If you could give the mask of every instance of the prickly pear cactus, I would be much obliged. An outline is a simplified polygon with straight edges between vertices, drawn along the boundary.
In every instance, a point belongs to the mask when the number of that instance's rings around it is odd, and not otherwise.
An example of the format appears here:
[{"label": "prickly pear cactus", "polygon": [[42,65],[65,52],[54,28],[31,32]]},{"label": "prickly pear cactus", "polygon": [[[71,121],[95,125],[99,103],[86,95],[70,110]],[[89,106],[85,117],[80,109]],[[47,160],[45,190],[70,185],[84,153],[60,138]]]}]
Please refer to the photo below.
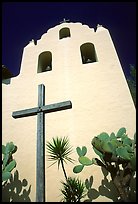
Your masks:
[{"label": "prickly pear cactus", "polygon": [[11,178],[11,172],[16,166],[16,161],[13,159],[12,154],[16,152],[17,150],[17,146],[14,145],[13,142],[10,142],[5,145],[7,146],[3,145],[2,146],[2,155],[3,153],[2,157],[3,155],[2,168],[2,181],[6,181]]},{"label": "prickly pear cactus", "polygon": [[[89,159],[86,155],[87,151],[87,147],[82,147],[82,149],[79,147],[76,148],[79,158],[78,160],[80,164],[74,167],[73,170],[74,173],[79,173],[83,170],[85,166],[96,165],[103,167],[109,172],[110,172],[111,177],[115,185],[118,189],[120,188],[121,190],[120,194],[123,201],[126,201],[128,198],[127,189],[131,179],[132,173],[136,171],[136,134],[134,134],[134,139],[130,139],[127,134],[126,132],[126,128],[122,127],[118,131],[116,135],[112,132],[110,135],[104,132],[94,137],[91,142],[94,151],[100,158],[101,159],[95,158]],[[119,186],[119,185],[122,186],[122,190]],[[122,172],[121,174],[119,173]]]},{"label": "prickly pear cactus", "polygon": [[135,143],[136,145],[135,139],[133,140],[127,137],[126,130],[125,128],[120,128],[116,135],[116,137],[114,133],[111,133],[111,135],[105,138],[103,132],[92,140],[92,145],[95,152],[97,154],[104,159],[105,163],[107,161],[113,162],[124,163],[130,163],[130,168],[135,169],[136,167],[135,163],[132,163],[131,160],[135,158],[136,158],[135,149]]}]

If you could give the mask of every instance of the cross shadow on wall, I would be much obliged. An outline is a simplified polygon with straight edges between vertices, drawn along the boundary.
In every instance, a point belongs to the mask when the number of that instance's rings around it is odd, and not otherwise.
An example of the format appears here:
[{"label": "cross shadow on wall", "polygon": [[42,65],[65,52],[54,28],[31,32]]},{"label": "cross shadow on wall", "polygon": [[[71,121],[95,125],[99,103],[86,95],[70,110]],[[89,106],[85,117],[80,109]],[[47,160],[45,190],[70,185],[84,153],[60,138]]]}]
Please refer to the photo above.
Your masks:
[{"label": "cross shadow on wall", "polygon": [[7,183],[2,186],[2,202],[31,202],[31,198],[30,200],[29,195],[31,191],[31,184],[28,188],[28,183],[26,179],[23,179],[22,182],[19,178],[19,173],[17,170],[13,173],[15,174],[11,176],[10,182]]},{"label": "cross shadow on wall", "polygon": [[[85,180],[85,184],[87,189],[87,193],[88,199],[84,200],[84,202],[91,202],[96,199],[101,195],[101,196],[106,197],[110,199],[114,202],[121,202],[119,194],[115,186],[114,185],[112,180],[108,181],[110,180],[107,178],[108,173],[106,169],[102,167],[101,169],[104,176],[105,177],[101,180],[101,184],[98,188],[98,192],[96,189],[92,188],[93,180],[93,176],[90,176],[90,178]],[[131,187],[130,196],[131,202],[136,202],[136,178],[134,177],[132,177],[130,185]]]}]

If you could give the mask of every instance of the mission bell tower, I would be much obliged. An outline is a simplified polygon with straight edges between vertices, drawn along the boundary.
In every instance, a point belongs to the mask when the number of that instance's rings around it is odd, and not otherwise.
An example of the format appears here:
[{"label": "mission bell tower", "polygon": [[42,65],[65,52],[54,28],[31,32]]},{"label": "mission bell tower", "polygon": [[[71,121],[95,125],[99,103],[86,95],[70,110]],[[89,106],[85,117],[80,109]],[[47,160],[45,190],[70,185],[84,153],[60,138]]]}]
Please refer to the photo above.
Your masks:
[{"label": "mission bell tower", "polygon": [[[14,156],[17,163],[16,169],[18,169],[20,180],[26,179],[31,187],[29,196],[32,202],[35,202],[36,188],[36,152],[37,116],[26,117],[15,120],[11,115],[14,111],[36,107],[38,102],[38,85],[44,84],[45,88],[45,104],[52,104],[70,100],[72,103],[72,108],[68,110],[64,110],[47,114],[45,118],[45,145],[47,141],[52,141],[52,138],[57,136],[61,137],[68,136],[70,143],[74,150],[71,157],[76,160],[74,164],[69,163],[65,165],[68,176],[76,176],[73,172],[73,168],[77,163],[78,156],[75,150],[77,146],[87,146],[89,151],[88,156],[93,157],[94,153],[92,149],[91,142],[92,138],[102,132],[108,132],[106,133],[116,132],[122,127],[126,127],[129,137],[133,136],[136,128],[135,125],[136,121],[135,108],[125,77],[116,51],[109,32],[107,29],[100,25],[97,26],[96,30],[80,23],[74,23],[63,21],[62,23],[50,29],[36,42],[34,40],[30,41],[28,45],[24,47],[20,72],[18,76],[11,79],[9,83],[3,80],[2,95],[2,133],[3,135],[2,144],[12,141],[17,145],[18,149]],[[60,190],[61,188],[61,180],[64,180],[63,170],[54,165],[50,167],[51,163],[47,158],[47,151],[45,151],[45,173],[46,177],[45,184],[45,194],[47,202],[59,202],[62,198]],[[83,182],[92,175],[94,179],[93,182],[93,188],[98,189],[103,177],[99,168],[92,166],[83,171],[77,175]],[[94,201],[111,201],[107,197],[100,196]]]}]

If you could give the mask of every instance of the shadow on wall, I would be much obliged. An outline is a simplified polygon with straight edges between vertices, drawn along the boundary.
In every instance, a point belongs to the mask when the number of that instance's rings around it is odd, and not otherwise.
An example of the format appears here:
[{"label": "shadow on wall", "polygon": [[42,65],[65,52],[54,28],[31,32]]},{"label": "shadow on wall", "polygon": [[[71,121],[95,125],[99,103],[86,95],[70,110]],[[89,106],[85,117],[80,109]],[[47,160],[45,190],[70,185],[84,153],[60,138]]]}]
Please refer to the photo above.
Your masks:
[{"label": "shadow on wall", "polygon": [[[87,193],[88,199],[84,200],[84,202],[91,202],[99,197],[100,195],[106,197],[110,199],[114,202],[121,202],[120,199],[119,194],[117,190],[114,185],[112,180],[109,181],[107,177],[108,173],[106,169],[102,168],[101,169],[103,173],[104,177],[103,180],[102,178],[101,184],[98,189],[98,192],[96,189],[92,188],[93,180],[93,176],[92,176],[88,179],[85,180],[85,184],[88,191]],[[136,178],[133,177],[131,180],[131,187],[130,198],[131,202],[136,202]]]},{"label": "shadow on wall", "polygon": [[11,181],[7,183],[3,186],[2,187],[2,202],[31,202],[31,198],[30,200],[29,195],[31,191],[31,185],[28,187],[27,188],[28,183],[26,179],[23,179],[22,182],[19,178],[19,172],[16,170],[14,173],[14,177],[13,174],[10,180]]}]

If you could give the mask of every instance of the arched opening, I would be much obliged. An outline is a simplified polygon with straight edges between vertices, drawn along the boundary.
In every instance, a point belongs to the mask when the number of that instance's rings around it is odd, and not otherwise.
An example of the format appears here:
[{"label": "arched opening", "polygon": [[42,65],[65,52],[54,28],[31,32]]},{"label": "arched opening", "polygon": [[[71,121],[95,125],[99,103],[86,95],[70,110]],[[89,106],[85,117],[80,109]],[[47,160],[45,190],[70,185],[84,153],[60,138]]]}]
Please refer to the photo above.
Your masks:
[{"label": "arched opening", "polygon": [[97,62],[97,58],[95,50],[94,44],[90,43],[85,43],[80,46],[80,47],[82,62],[83,64]]},{"label": "arched opening", "polygon": [[71,36],[70,33],[70,29],[66,27],[64,28],[62,28],[59,32],[59,39],[66,38],[66,37],[70,37]]},{"label": "arched opening", "polygon": [[38,66],[37,73],[46,72],[47,71],[51,71],[52,69],[52,53],[49,51],[44,51],[46,52],[42,52],[39,56],[38,61]]}]

